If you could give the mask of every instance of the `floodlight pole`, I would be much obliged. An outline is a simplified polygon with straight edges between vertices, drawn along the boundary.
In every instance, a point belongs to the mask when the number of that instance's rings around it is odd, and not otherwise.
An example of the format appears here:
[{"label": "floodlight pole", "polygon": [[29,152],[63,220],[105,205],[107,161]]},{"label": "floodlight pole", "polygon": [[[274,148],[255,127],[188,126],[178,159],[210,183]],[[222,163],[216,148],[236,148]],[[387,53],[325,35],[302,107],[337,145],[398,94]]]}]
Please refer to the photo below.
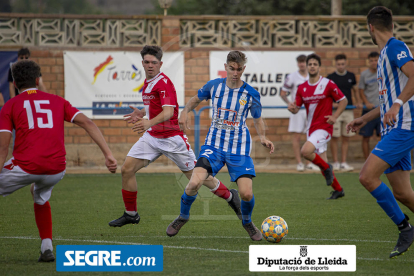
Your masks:
[{"label": "floodlight pole", "polygon": [[338,16],[342,15],[342,0],[331,0],[331,16]]}]

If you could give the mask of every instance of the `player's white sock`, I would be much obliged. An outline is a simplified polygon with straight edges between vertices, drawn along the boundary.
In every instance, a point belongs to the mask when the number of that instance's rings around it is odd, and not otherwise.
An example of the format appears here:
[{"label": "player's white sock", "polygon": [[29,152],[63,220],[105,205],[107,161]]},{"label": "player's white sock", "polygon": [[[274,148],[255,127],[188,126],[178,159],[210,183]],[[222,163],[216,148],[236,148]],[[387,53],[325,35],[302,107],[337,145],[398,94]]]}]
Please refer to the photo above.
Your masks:
[{"label": "player's white sock", "polygon": [[53,251],[53,249],[52,240],[48,238],[42,240],[41,248],[41,252],[43,253],[47,250],[49,249],[49,250]]},{"label": "player's white sock", "polygon": [[230,196],[225,200],[228,202],[230,202],[232,199],[233,195],[230,191]]},{"label": "player's white sock", "polygon": [[134,216],[138,213],[135,211],[125,211],[128,215],[133,216]]}]

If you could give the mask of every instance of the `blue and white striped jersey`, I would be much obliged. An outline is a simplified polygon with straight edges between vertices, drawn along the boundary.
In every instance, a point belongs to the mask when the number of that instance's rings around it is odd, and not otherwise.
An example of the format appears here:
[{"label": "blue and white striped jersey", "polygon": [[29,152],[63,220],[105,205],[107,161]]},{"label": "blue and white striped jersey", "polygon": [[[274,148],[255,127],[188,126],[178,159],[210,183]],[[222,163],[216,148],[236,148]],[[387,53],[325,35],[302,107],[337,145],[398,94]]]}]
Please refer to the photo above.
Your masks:
[{"label": "blue and white striped jersey", "polygon": [[[397,98],[401,93],[407,84],[408,78],[401,70],[401,67],[408,62],[413,60],[412,54],[405,43],[392,37],[388,41],[386,45],[382,50],[377,65],[377,74],[379,90],[379,101],[381,113],[381,121],[382,123],[385,114],[391,107]],[[383,136],[389,133],[394,128],[409,130],[414,131],[414,97],[412,97],[401,107],[398,115],[397,116],[397,124],[384,128],[382,124],[381,125],[381,135]]]},{"label": "blue and white striped jersey", "polygon": [[250,155],[252,144],[252,139],[246,124],[246,120],[249,111],[253,118],[261,118],[262,107],[260,101],[260,93],[245,82],[240,88],[234,89],[230,89],[226,84],[226,78],[220,78],[207,82],[198,92],[198,98],[202,100],[212,99],[212,122],[205,140],[205,144],[214,147],[219,150],[239,155]]}]

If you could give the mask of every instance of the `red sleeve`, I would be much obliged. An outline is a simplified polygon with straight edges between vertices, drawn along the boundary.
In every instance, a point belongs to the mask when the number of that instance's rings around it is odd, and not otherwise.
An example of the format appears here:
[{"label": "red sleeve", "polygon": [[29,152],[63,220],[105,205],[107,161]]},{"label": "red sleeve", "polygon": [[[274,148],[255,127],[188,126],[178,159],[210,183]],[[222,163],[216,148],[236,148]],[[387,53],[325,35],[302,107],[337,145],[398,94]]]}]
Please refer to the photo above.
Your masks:
[{"label": "red sleeve", "polygon": [[335,102],[338,102],[345,98],[344,94],[342,92],[334,82],[330,80],[328,85],[329,85],[330,96],[333,98]]},{"label": "red sleeve", "polygon": [[68,122],[73,122],[73,120],[77,114],[81,113],[79,110],[71,105],[70,102],[62,98],[62,99],[64,102],[64,120]]},{"label": "red sleeve", "polygon": [[295,102],[296,100],[296,104],[299,108],[300,107],[303,105],[302,92],[302,88],[300,85],[297,90],[296,97]]},{"label": "red sleeve", "polygon": [[170,80],[166,78],[162,78],[158,83],[159,83],[159,87],[158,91],[162,106],[171,106],[175,107],[177,104],[177,100],[176,91],[174,86]]},{"label": "red sleeve", "polygon": [[7,102],[1,109],[0,114],[0,132],[9,132],[11,133],[14,127],[13,128],[12,111],[12,104],[9,103],[11,102]]}]

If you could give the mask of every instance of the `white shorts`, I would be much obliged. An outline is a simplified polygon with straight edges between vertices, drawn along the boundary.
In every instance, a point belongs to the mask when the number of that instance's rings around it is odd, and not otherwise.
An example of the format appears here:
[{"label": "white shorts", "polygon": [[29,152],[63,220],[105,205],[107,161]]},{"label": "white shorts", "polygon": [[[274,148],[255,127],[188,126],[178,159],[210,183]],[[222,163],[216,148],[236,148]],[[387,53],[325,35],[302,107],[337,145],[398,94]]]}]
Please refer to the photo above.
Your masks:
[{"label": "white shorts", "polygon": [[291,114],[290,116],[289,123],[288,132],[299,133],[305,133],[307,128],[307,119],[306,110],[301,108],[297,114]]},{"label": "white shorts", "polygon": [[307,141],[308,141],[312,143],[315,147],[316,148],[315,153],[320,154],[321,154],[326,151],[327,151],[327,145],[330,140],[331,140],[331,136],[327,131],[320,129],[319,129],[315,131],[309,136],[308,134]]},{"label": "white shorts", "polygon": [[54,175],[36,175],[30,174],[24,171],[18,166],[13,165],[12,162],[13,158],[6,162],[0,173],[0,195],[6,196],[14,192],[19,189],[34,183],[34,202],[40,205],[44,204],[50,199],[53,188],[63,177],[65,175],[65,171]]},{"label": "white shorts", "polygon": [[130,150],[127,156],[139,159],[149,160],[150,163],[154,161],[158,158],[163,154],[171,160],[178,166],[181,171],[189,171],[194,169],[196,161],[195,155],[191,148],[185,135],[182,136],[178,135],[172,137],[166,138],[157,138],[153,137],[146,132],[133,146]]}]

